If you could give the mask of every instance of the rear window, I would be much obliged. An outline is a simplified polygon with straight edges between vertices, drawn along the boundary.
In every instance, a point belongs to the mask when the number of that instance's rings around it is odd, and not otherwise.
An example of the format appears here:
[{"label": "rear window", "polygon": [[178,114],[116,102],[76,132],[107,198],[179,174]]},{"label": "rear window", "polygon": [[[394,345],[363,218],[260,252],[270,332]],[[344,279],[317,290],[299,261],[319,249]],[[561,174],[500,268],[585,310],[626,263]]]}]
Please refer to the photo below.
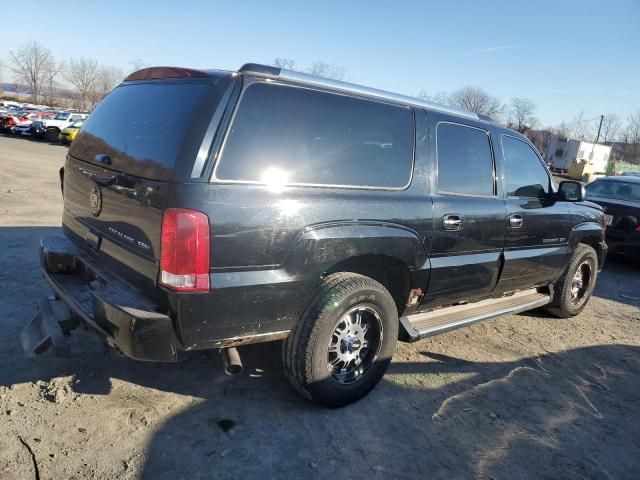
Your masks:
[{"label": "rear window", "polygon": [[[123,85],[113,90],[98,106],[84,122],[80,131],[70,150],[70,155],[88,161],[94,161],[96,154],[108,154],[111,161],[110,168],[150,179],[167,180],[171,178],[173,168],[187,135],[204,112],[209,111],[211,102],[207,100],[214,90],[213,84],[180,82],[152,82],[136,84]],[[197,125],[203,132],[206,125]]]},{"label": "rear window", "polygon": [[410,182],[413,160],[413,116],[410,109],[352,97],[302,88],[262,83],[257,83],[248,87],[244,93],[216,169],[216,179],[283,185],[290,184],[312,184],[365,187],[402,188]]}]

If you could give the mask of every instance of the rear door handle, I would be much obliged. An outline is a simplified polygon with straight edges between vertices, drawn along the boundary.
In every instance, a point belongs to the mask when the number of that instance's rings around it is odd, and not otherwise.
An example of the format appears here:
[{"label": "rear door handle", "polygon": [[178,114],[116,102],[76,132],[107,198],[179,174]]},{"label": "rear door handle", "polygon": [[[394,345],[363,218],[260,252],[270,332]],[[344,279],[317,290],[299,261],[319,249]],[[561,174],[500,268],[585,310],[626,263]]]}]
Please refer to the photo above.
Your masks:
[{"label": "rear door handle", "polygon": [[462,229],[462,217],[458,214],[448,214],[444,215],[442,221],[443,229],[449,231],[456,231]]},{"label": "rear door handle", "polygon": [[523,218],[521,215],[517,214],[511,214],[509,218],[509,223],[510,227],[515,229],[520,228],[522,227],[523,223]]}]

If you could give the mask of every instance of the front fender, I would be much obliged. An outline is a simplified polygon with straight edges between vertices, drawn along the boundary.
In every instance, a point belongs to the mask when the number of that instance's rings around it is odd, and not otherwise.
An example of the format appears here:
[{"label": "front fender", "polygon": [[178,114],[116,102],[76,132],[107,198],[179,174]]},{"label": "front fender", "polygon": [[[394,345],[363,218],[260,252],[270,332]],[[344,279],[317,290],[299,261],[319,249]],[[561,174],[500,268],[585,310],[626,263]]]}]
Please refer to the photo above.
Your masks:
[{"label": "front fender", "polygon": [[572,251],[576,248],[578,244],[583,243],[590,245],[595,249],[598,256],[598,260],[599,268],[602,268],[606,257],[607,249],[605,241],[605,231],[602,225],[594,221],[588,221],[579,224],[574,227],[570,235],[569,242],[570,249]]}]

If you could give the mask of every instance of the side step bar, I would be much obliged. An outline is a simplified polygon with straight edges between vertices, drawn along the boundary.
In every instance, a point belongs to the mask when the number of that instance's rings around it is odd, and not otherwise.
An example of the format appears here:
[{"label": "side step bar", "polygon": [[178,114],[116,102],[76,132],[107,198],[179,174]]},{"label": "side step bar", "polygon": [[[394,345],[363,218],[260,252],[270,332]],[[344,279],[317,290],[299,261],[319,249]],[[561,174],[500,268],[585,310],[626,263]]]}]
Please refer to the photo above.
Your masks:
[{"label": "side step bar", "polygon": [[439,308],[429,311],[401,317],[400,322],[406,333],[409,342],[417,340],[478,322],[498,317],[503,315],[517,313],[543,306],[551,302],[551,295],[539,292],[535,289],[517,292],[512,295],[499,298],[493,298],[471,303]]}]

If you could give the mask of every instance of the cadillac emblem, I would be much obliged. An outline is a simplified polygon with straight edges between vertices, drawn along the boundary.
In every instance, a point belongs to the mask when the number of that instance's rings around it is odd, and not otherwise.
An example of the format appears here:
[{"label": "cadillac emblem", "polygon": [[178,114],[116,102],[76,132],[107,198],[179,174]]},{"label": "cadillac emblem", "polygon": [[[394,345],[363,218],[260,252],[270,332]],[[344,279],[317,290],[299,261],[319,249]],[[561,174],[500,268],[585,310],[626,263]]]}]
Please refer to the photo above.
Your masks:
[{"label": "cadillac emblem", "polygon": [[98,185],[94,185],[91,189],[89,195],[89,208],[93,216],[97,217],[100,213],[102,208],[102,193],[100,188]]}]

